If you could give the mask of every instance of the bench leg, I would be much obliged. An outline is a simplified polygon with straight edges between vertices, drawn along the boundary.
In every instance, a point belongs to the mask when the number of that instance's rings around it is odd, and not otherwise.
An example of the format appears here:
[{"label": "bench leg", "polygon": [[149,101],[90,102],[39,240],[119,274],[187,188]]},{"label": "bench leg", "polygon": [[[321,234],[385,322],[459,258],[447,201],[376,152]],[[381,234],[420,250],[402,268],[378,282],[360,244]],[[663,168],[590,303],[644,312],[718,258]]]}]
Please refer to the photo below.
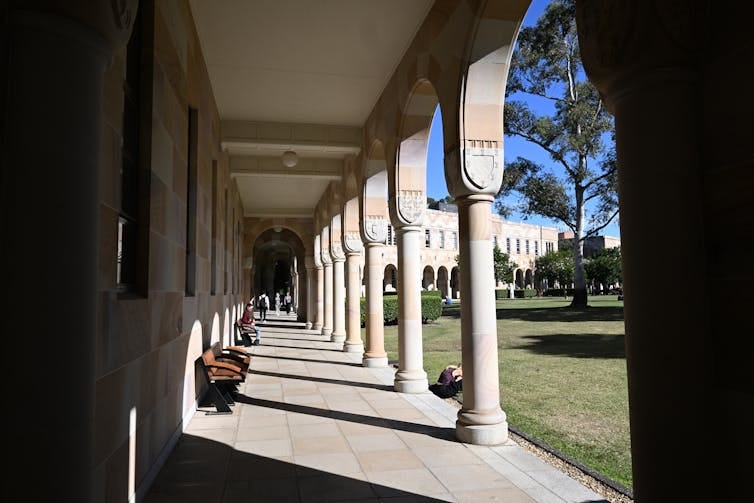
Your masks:
[{"label": "bench leg", "polygon": [[231,398],[230,402],[225,398],[225,394],[229,396],[227,392],[220,389],[219,383],[210,383],[207,391],[209,399],[215,407],[216,411],[215,412],[209,411],[205,414],[232,414],[232,411],[229,405],[235,405]]}]

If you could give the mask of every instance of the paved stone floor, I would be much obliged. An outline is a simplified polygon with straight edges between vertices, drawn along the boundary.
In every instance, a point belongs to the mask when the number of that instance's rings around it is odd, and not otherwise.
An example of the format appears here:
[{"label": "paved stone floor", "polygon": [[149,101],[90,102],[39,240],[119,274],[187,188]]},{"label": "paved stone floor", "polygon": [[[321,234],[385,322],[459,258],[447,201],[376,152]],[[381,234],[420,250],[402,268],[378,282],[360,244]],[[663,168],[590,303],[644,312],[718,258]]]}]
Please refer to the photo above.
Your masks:
[{"label": "paved stone floor", "polygon": [[336,343],[281,316],[277,318],[274,313],[262,327],[262,344],[249,349],[254,354],[247,380],[241,387],[231,415],[212,415],[213,406],[199,407],[145,498],[145,503],[328,502],[471,502],[580,502],[605,502],[597,494],[510,441],[495,447],[472,446],[455,441],[454,426],[457,409],[430,393],[414,394],[395,393],[392,388],[394,368],[370,369],[361,366],[361,353],[344,353]]}]

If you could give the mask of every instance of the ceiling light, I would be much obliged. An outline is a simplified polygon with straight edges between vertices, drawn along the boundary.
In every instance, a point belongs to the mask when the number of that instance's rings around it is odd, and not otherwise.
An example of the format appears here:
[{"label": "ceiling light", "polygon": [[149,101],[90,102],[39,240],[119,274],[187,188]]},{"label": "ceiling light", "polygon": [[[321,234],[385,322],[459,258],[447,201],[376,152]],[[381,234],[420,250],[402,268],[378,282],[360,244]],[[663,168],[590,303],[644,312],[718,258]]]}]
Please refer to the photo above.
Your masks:
[{"label": "ceiling light", "polygon": [[282,231],[282,227],[278,226],[276,226],[273,228],[274,232],[279,233]]},{"label": "ceiling light", "polygon": [[298,157],[295,151],[289,150],[282,153],[282,162],[285,167],[291,168],[297,165],[298,161]]}]

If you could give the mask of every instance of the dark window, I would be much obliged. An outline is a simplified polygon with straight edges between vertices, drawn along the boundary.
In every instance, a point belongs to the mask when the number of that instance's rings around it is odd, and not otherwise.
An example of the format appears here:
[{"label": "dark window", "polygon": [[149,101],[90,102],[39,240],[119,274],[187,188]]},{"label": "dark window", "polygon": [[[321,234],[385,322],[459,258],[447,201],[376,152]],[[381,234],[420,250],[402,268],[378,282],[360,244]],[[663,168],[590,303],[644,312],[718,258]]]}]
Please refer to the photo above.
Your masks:
[{"label": "dark window", "polygon": [[210,293],[215,296],[216,292],[217,282],[217,200],[218,170],[217,161],[213,160],[212,165],[211,210],[211,233],[210,256],[211,280]]},{"label": "dark window", "polygon": [[152,33],[152,6],[149,1],[138,9],[131,36],[127,45],[123,89],[123,110],[121,164],[119,176],[120,192],[117,226],[116,284],[118,292],[146,296],[148,288],[149,185],[149,158],[151,130],[151,89],[149,85],[152,79],[151,66],[150,44],[143,43]]},{"label": "dark window", "polygon": [[186,239],[185,248],[186,252],[185,273],[185,292],[187,296],[194,296],[196,288],[196,272],[197,196],[197,174],[198,140],[198,110],[188,107],[188,135],[186,205]]}]

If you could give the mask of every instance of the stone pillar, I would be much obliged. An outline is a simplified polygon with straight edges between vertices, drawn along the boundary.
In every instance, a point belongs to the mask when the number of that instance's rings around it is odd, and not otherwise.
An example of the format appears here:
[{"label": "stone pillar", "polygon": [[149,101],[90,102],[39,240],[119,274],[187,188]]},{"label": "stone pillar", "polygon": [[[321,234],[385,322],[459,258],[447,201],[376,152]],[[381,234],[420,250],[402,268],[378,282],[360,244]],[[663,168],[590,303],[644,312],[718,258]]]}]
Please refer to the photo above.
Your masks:
[{"label": "stone pillar", "polygon": [[362,362],[364,367],[384,367],[388,365],[387,355],[384,348],[384,320],[383,297],[383,265],[382,256],[384,245],[380,242],[366,242],[365,246],[366,302],[366,347]]},{"label": "stone pillar", "polygon": [[323,312],[324,316],[322,330],[322,335],[331,337],[333,328],[333,267],[332,260],[329,253],[329,249],[323,249],[321,258],[323,265],[324,286],[323,307]]},{"label": "stone pillar", "polygon": [[422,325],[420,292],[421,288],[421,268],[419,258],[419,247],[423,240],[422,228],[418,226],[402,226],[397,228],[398,246],[398,326],[399,348],[399,367],[396,373],[394,387],[396,391],[408,393],[420,393],[428,390],[428,384],[427,375],[423,368]]},{"label": "stone pillar", "polygon": [[493,196],[484,193],[456,198],[459,211],[459,241],[461,282],[465,285],[464,297],[461,303],[463,387],[463,405],[456,422],[456,435],[460,441],[480,445],[495,445],[505,442],[508,437],[508,426],[505,415],[500,406],[497,336],[497,326],[494,291],[494,268],[491,242],[490,218]]},{"label": "stone pillar", "polygon": [[[306,297],[305,316],[305,329],[311,329],[314,324],[315,309],[311,308],[316,305],[315,290],[315,282],[314,273],[316,269],[314,265],[314,261],[313,257],[306,256],[305,260],[306,278]],[[300,306],[299,307],[299,314],[302,314]]]},{"label": "stone pillar", "polygon": [[359,235],[355,233],[346,233],[344,236],[343,246],[346,253],[346,337],[343,350],[347,352],[363,353],[364,347],[361,336],[361,315],[360,317],[361,305],[360,301],[361,295],[361,280],[359,272],[359,259],[361,254],[362,244]]},{"label": "stone pillar", "polygon": [[[731,243],[705,242],[720,223],[707,220],[706,203],[716,206],[736,195],[716,193],[743,159],[731,158],[725,166],[710,164],[703,153],[717,151],[727,138],[738,135],[744,158],[751,159],[750,149],[732,121],[742,110],[725,112],[725,119],[712,126],[705,114],[719,107],[720,95],[707,89],[723,89],[743,98],[735,89],[751,74],[751,35],[745,43],[735,31],[728,31],[729,22],[717,23],[701,2],[638,1],[634,2],[577,2],[579,38],[585,69],[615,117],[626,348],[634,498],[641,502],[690,501],[707,489],[718,495],[719,501],[739,499],[728,494],[739,489],[731,480],[743,480],[751,472],[750,456],[727,442],[700,442],[699,434],[708,423],[725,424],[734,445],[744,441],[735,431],[743,416],[748,424],[738,429],[751,439],[751,415],[737,412],[727,417],[724,404],[715,401],[723,394],[715,388],[728,365],[714,360],[730,348],[740,353],[735,329],[716,334],[710,300],[710,279],[722,273]],[[664,273],[663,280],[675,292],[658,300],[657,283],[647,273],[647,265],[656,262],[658,250],[673,249],[673,266]],[[726,82],[726,73],[744,59],[738,75]],[[734,20],[736,7],[725,8],[725,19]],[[743,18],[751,19],[751,6],[737,12],[749,11]],[[738,378],[733,386],[741,390],[743,381]],[[748,470],[738,461],[746,457]],[[733,407],[742,411],[743,401]],[[712,139],[703,134],[714,130]],[[720,462],[727,468],[715,470]],[[744,207],[735,205],[737,214]]]},{"label": "stone pillar", "polygon": [[324,268],[320,263],[316,267],[316,292],[314,292],[316,297],[316,305],[315,322],[311,329],[313,329],[321,332],[324,325]]},{"label": "stone pillar", "polygon": [[338,245],[331,248],[332,268],[333,279],[332,286],[332,296],[333,330],[331,336],[331,342],[342,343],[346,340],[345,321],[345,277],[344,273],[345,257],[342,250]]},{"label": "stone pillar", "polygon": [[324,302],[324,274],[321,259],[321,237],[319,234],[315,236],[314,243],[313,263],[316,270],[316,277],[314,278],[315,286],[312,293],[314,297],[312,304],[314,311],[314,322],[312,329],[321,332],[324,322],[324,312],[323,308]]},{"label": "stone pillar", "polygon": [[[10,427],[28,455],[16,456],[7,475],[14,479],[31,474],[41,482],[23,485],[23,498],[32,501],[66,500],[86,503],[93,501],[95,374],[99,263],[101,133],[104,72],[117,48],[126,44],[136,12],[135,2],[94,2],[4,2],[2,17],[2,58],[0,65],[5,82],[0,85],[5,136],[1,155],[0,209],[3,241],[0,251],[4,271],[3,282],[10,289],[3,307],[2,334],[27,334],[30,320],[39,319],[40,301],[54,304],[56,332],[64,342],[55,349],[55,361],[76,363],[53,375],[58,392],[44,394],[44,403],[54,415],[32,413],[19,404],[6,408]],[[11,358],[10,376],[28,373],[25,358]]]}]

